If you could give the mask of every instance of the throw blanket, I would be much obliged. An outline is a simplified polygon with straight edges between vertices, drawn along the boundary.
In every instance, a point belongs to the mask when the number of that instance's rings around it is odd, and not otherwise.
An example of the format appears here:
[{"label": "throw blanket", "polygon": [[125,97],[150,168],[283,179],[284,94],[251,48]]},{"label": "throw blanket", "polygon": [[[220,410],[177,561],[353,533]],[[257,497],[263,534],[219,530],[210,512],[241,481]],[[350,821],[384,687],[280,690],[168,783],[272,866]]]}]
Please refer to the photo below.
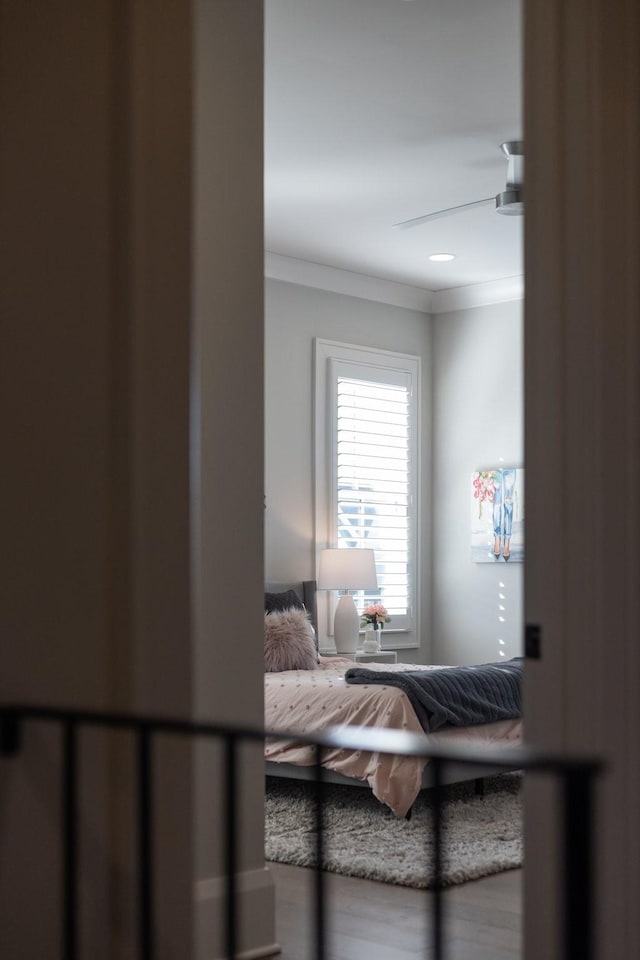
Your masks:
[{"label": "throw blanket", "polygon": [[398,687],[406,693],[425,732],[433,732],[445,726],[466,726],[519,717],[521,713],[521,693],[522,657],[506,661],[470,666],[400,671],[375,671],[357,667],[348,669],[345,674],[346,682],[352,684],[379,684]]}]

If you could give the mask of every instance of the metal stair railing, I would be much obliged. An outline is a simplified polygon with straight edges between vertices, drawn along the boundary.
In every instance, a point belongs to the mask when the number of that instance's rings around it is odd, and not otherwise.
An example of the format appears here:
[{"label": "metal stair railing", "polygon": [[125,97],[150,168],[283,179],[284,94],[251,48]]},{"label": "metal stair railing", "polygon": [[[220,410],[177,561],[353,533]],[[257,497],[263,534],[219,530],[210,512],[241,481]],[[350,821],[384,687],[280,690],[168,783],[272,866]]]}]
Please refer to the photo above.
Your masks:
[{"label": "metal stair railing", "polygon": [[322,749],[326,747],[427,758],[433,770],[434,813],[433,822],[434,852],[433,925],[425,955],[434,960],[446,960],[443,914],[441,789],[443,766],[448,762],[479,764],[553,774],[562,784],[563,848],[561,862],[564,901],[563,960],[594,960],[593,819],[595,779],[601,765],[596,759],[563,756],[526,747],[479,751],[465,746],[427,747],[421,735],[398,730],[329,728],[315,735],[283,730],[273,731],[134,714],[11,704],[0,706],[0,753],[18,758],[29,721],[47,721],[59,726],[62,739],[61,793],[62,797],[62,869],[63,911],[61,960],[81,960],[78,951],[78,812],[80,807],[78,737],[81,727],[131,731],[137,742],[138,890],[138,953],[140,960],[155,960],[154,932],[153,845],[153,801],[154,737],[161,734],[223,742],[225,779],[223,822],[225,830],[225,898],[224,943],[227,960],[236,960],[238,953],[238,918],[236,882],[239,824],[237,752],[240,742],[263,742],[268,736],[294,740],[315,747],[315,774],[316,866],[314,870],[314,960],[327,960],[326,927],[327,910],[323,856],[324,845]]}]

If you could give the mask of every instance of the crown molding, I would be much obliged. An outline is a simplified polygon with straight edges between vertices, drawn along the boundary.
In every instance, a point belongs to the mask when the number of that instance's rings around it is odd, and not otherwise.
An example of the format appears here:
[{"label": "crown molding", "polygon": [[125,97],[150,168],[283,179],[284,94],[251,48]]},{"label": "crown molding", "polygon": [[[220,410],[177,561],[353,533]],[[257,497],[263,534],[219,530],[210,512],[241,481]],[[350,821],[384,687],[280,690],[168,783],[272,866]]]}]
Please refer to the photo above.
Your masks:
[{"label": "crown molding", "polygon": [[373,277],[313,262],[265,251],[265,277],[346,295],[367,299],[429,314],[439,314],[504,302],[524,299],[524,276],[517,276],[436,291]]},{"label": "crown molding", "polygon": [[524,277],[520,275],[486,282],[437,291],[432,294],[432,304],[431,311],[434,315],[476,307],[524,299]]},{"label": "crown molding", "polygon": [[320,264],[277,254],[267,251],[265,255],[265,276],[269,278],[375,301],[427,313],[431,312],[432,291],[428,290]]}]

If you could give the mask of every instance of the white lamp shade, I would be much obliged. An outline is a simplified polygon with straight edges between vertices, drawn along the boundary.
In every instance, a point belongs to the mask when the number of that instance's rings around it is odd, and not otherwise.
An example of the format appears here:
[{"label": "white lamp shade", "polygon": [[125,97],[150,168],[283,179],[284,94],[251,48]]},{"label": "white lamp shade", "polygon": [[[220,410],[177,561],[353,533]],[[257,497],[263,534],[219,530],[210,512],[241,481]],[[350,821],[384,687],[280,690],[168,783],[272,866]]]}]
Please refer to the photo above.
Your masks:
[{"label": "white lamp shade", "polygon": [[321,551],[318,576],[318,589],[327,590],[365,590],[377,588],[377,579],[375,563],[375,555],[373,549],[347,548],[331,548]]}]

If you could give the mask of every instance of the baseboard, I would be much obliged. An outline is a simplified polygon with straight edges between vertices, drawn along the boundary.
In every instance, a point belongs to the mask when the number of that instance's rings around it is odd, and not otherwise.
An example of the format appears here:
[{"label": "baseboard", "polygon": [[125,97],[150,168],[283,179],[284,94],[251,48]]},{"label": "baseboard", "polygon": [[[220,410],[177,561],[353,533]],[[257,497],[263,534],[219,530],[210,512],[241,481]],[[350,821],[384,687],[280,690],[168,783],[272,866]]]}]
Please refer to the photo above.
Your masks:
[{"label": "baseboard", "polygon": [[[257,960],[278,955],[281,949],[275,938],[275,887],[272,873],[266,867],[239,872],[236,877],[236,888],[238,901],[239,937],[237,960]],[[199,960],[226,960],[223,945],[223,939],[226,886],[225,877],[211,877],[196,882],[194,891],[196,922],[196,955]]]}]

